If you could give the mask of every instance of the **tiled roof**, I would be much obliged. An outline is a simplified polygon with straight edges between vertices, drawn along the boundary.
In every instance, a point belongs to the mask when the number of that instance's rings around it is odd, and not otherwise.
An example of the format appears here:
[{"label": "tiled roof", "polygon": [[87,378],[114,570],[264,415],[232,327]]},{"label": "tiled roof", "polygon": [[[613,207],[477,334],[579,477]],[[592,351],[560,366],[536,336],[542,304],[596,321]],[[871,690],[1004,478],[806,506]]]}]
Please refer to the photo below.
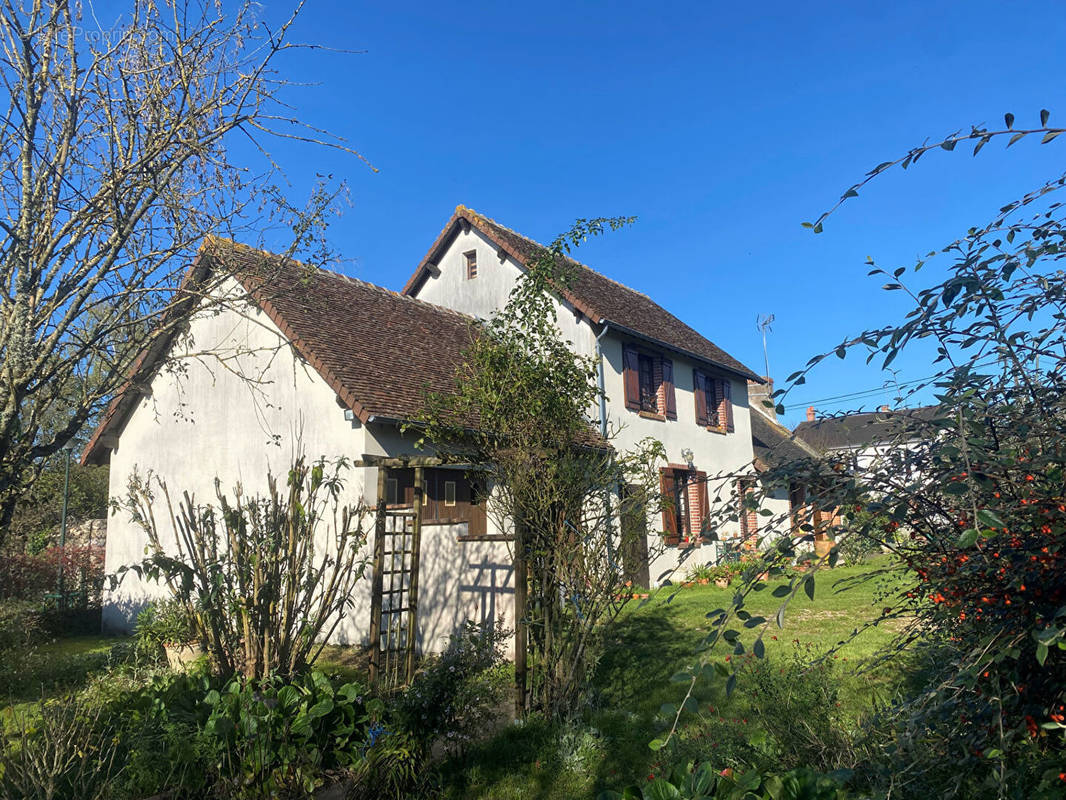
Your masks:
[{"label": "tiled roof", "polygon": [[[473,319],[465,315],[360,281],[226,240],[209,238],[201,249],[196,280],[202,280],[212,267],[223,265],[225,272],[234,274],[256,302],[339,397],[364,423],[372,417],[400,420],[418,419],[423,410],[426,392],[454,391],[456,371],[475,331]],[[84,462],[93,463],[103,458],[101,439],[106,429],[122,423],[134,404],[136,394],[123,392],[115,399],[85,451]],[[150,374],[167,349],[166,343],[136,362],[130,385]]]},{"label": "tiled roof", "polygon": [[[656,342],[710,364],[761,383],[764,379],[645,295],[611,279],[568,257],[565,262],[576,271],[574,282],[562,294],[571,304],[596,323],[604,321],[638,336]],[[475,227],[515,260],[524,265],[544,248],[536,242],[464,206],[458,206],[451,219],[405,288],[405,293],[414,294],[435,266],[436,261],[450,243],[462,221]]]},{"label": "tiled roof", "polygon": [[469,316],[330,271],[309,267],[290,260],[229,242],[214,239],[212,254],[235,260],[227,265],[302,355],[364,422],[372,416],[400,420],[417,419],[423,408],[426,392],[448,392],[455,389],[455,373],[474,333],[474,320]]},{"label": "tiled roof", "polygon": [[760,411],[752,409],[750,415],[753,450],[756,457],[764,464],[770,467],[776,467],[803,460],[818,457],[819,453],[794,435],[786,428],[770,420]]},{"label": "tiled roof", "polygon": [[912,409],[854,413],[802,422],[795,429],[795,436],[821,451],[849,448],[860,448],[894,440],[902,434],[918,437],[922,435],[923,428],[934,430],[927,425],[935,416],[937,409],[934,405]]}]

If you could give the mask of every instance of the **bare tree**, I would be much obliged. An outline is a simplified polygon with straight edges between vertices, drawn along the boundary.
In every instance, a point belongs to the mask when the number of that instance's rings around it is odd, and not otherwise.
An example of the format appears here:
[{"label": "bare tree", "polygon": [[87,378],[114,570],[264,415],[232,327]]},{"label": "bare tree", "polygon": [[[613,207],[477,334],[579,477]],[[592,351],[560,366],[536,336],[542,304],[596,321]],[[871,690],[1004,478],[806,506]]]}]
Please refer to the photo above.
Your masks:
[{"label": "bare tree", "polygon": [[[0,542],[19,496],[38,473],[44,460],[66,446],[118,390],[139,353],[191,308],[187,291],[176,291],[206,233],[235,236],[289,212],[269,183],[277,168],[264,145],[269,137],[280,136],[347,149],[342,142],[299,122],[280,96],[286,84],[273,67],[280,53],[302,46],[288,41],[300,5],[273,31],[254,16],[260,6],[246,1],[230,13],[211,0],[132,0],[125,15],[106,30],[91,8],[63,0],[0,0],[0,80],[7,95],[6,123],[0,131],[0,361]],[[325,207],[320,196],[294,224],[293,251],[304,248],[318,233],[316,223]],[[238,135],[263,154],[262,169],[255,173],[232,161],[228,147]]]}]

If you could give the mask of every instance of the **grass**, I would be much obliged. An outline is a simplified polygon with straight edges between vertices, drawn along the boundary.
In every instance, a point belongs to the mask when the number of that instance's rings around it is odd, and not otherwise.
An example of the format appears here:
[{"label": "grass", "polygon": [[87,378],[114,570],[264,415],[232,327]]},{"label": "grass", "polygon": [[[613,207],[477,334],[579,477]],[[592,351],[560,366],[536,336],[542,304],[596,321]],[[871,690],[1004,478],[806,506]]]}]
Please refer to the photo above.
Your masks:
[{"label": "grass", "polygon": [[[662,756],[649,749],[648,742],[663,734],[668,722],[660,712],[662,704],[680,704],[687,686],[671,682],[671,677],[693,663],[698,646],[710,629],[707,612],[729,607],[733,590],[707,586],[659,589],[647,600],[627,608],[618,622],[596,676],[597,703],[584,716],[585,731],[559,731],[537,720],[509,728],[470,749],[465,756],[444,765],[449,798],[593,798],[603,789],[642,781],[657,770]],[[827,667],[841,716],[854,723],[871,708],[873,697],[889,695],[901,681],[901,671],[889,663],[860,675],[857,668],[891,642],[899,627],[888,625],[873,626],[851,641],[851,634],[868,620],[879,616],[883,594],[891,589],[891,583],[881,578],[843,588],[882,564],[876,563],[817,572],[814,600],[801,593],[790,602],[781,630],[772,623],[765,640],[767,661],[785,668],[798,651],[820,653],[837,648]],[[726,698],[722,680],[699,680],[693,694],[704,716],[686,715],[678,747],[707,759],[724,723],[752,715],[743,678],[732,698]],[[749,597],[747,608],[751,613],[772,619],[781,602],[770,594],[780,581]],[[759,730],[759,721],[744,719],[737,747]],[[699,736],[711,736],[703,746],[696,742]],[[716,650],[722,659],[732,649]]]},{"label": "grass", "polygon": [[0,686],[0,711],[6,701],[12,704],[45,699],[65,692],[83,688],[92,675],[107,670],[113,663],[112,650],[126,639],[119,637],[96,635],[77,635],[63,637],[38,645],[24,655],[24,661],[17,673],[9,678],[6,686]]}]

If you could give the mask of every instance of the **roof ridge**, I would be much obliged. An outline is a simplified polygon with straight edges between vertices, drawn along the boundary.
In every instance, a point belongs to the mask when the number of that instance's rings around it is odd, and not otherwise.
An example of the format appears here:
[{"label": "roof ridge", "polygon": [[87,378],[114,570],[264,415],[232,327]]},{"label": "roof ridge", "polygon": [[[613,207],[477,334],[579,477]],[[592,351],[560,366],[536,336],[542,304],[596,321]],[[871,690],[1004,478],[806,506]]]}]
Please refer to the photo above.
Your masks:
[{"label": "roof ridge", "polygon": [[223,244],[231,246],[274,259],[282,259],[302,268],[311,269],[328,277],[348,281],[402,300],[413,303],[469,321],[475,321],[474,317],[448,307],[433,303],[395,291],[383,286],[324,267],[306,263],[298,259],[253,246],[224,237],[208,234],[205,239],[202,249],[208,244],[208,239],[213,244]]},{"label": "roof ridge", "polygon": [[[549,249],[536,240],[517,231],[469,207],[459,204],[456,209],[457,214],[466,211],[493,225],[519,238],[544,249]],[[576,265],[616,285],[621,288],[639,295],[652,302],[657,302],[648,295],[604,274],[566,253],[561,256]]]}]

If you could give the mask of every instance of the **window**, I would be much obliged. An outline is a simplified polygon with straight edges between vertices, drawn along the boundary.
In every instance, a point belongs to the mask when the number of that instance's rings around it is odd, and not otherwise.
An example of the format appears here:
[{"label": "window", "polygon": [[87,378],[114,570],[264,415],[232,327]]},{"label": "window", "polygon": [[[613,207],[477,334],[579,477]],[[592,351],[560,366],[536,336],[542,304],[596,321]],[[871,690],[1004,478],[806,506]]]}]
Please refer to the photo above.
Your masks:
[{"label": "window", "polygon": [[623,378],[626,408],[646,415],[651,414],[663,419],[676,419],[676,403],[672,361],[659,354],[642,350],[627,345],[623,347]]},{"label": "window", "polygon": [[468,280],[476,278],[478,273],[477,256],[476,251],[469,251],[463,254],[464,256],[466,271],[466,277]]},{"label": "window", "polygon": [[448,507],[452,507],[456,506],[456,481],[444,481],[444,506]]},{"label": "window", "polygon": [[659,414],[658,399],[659,382],[655,380],[654,359],[650,356],[641,353],[638,357],[639,363],[640,404],[641,410]]},{"label": "window", "polygon": [[722,433],[735,431],[731,396],[732,382],[727,378],[713,377],[699,370],[693,370],[693,382],[695,401],[695,412],[697,424]]},{"label": "window", "polygon": [[388,478],[386,481],[387,486],[386,491],[386,503],[389,505],[395,505],[399,503],[399,486],[398,479],[394,478]]},{"label": "window", "polygon": [[708,505],[707,477],[705,472],[678,466],[671,466],[661,470],[660,476],[663,510],[664,543],[669,546],[690,546],[698,543],[707,536]]}]

